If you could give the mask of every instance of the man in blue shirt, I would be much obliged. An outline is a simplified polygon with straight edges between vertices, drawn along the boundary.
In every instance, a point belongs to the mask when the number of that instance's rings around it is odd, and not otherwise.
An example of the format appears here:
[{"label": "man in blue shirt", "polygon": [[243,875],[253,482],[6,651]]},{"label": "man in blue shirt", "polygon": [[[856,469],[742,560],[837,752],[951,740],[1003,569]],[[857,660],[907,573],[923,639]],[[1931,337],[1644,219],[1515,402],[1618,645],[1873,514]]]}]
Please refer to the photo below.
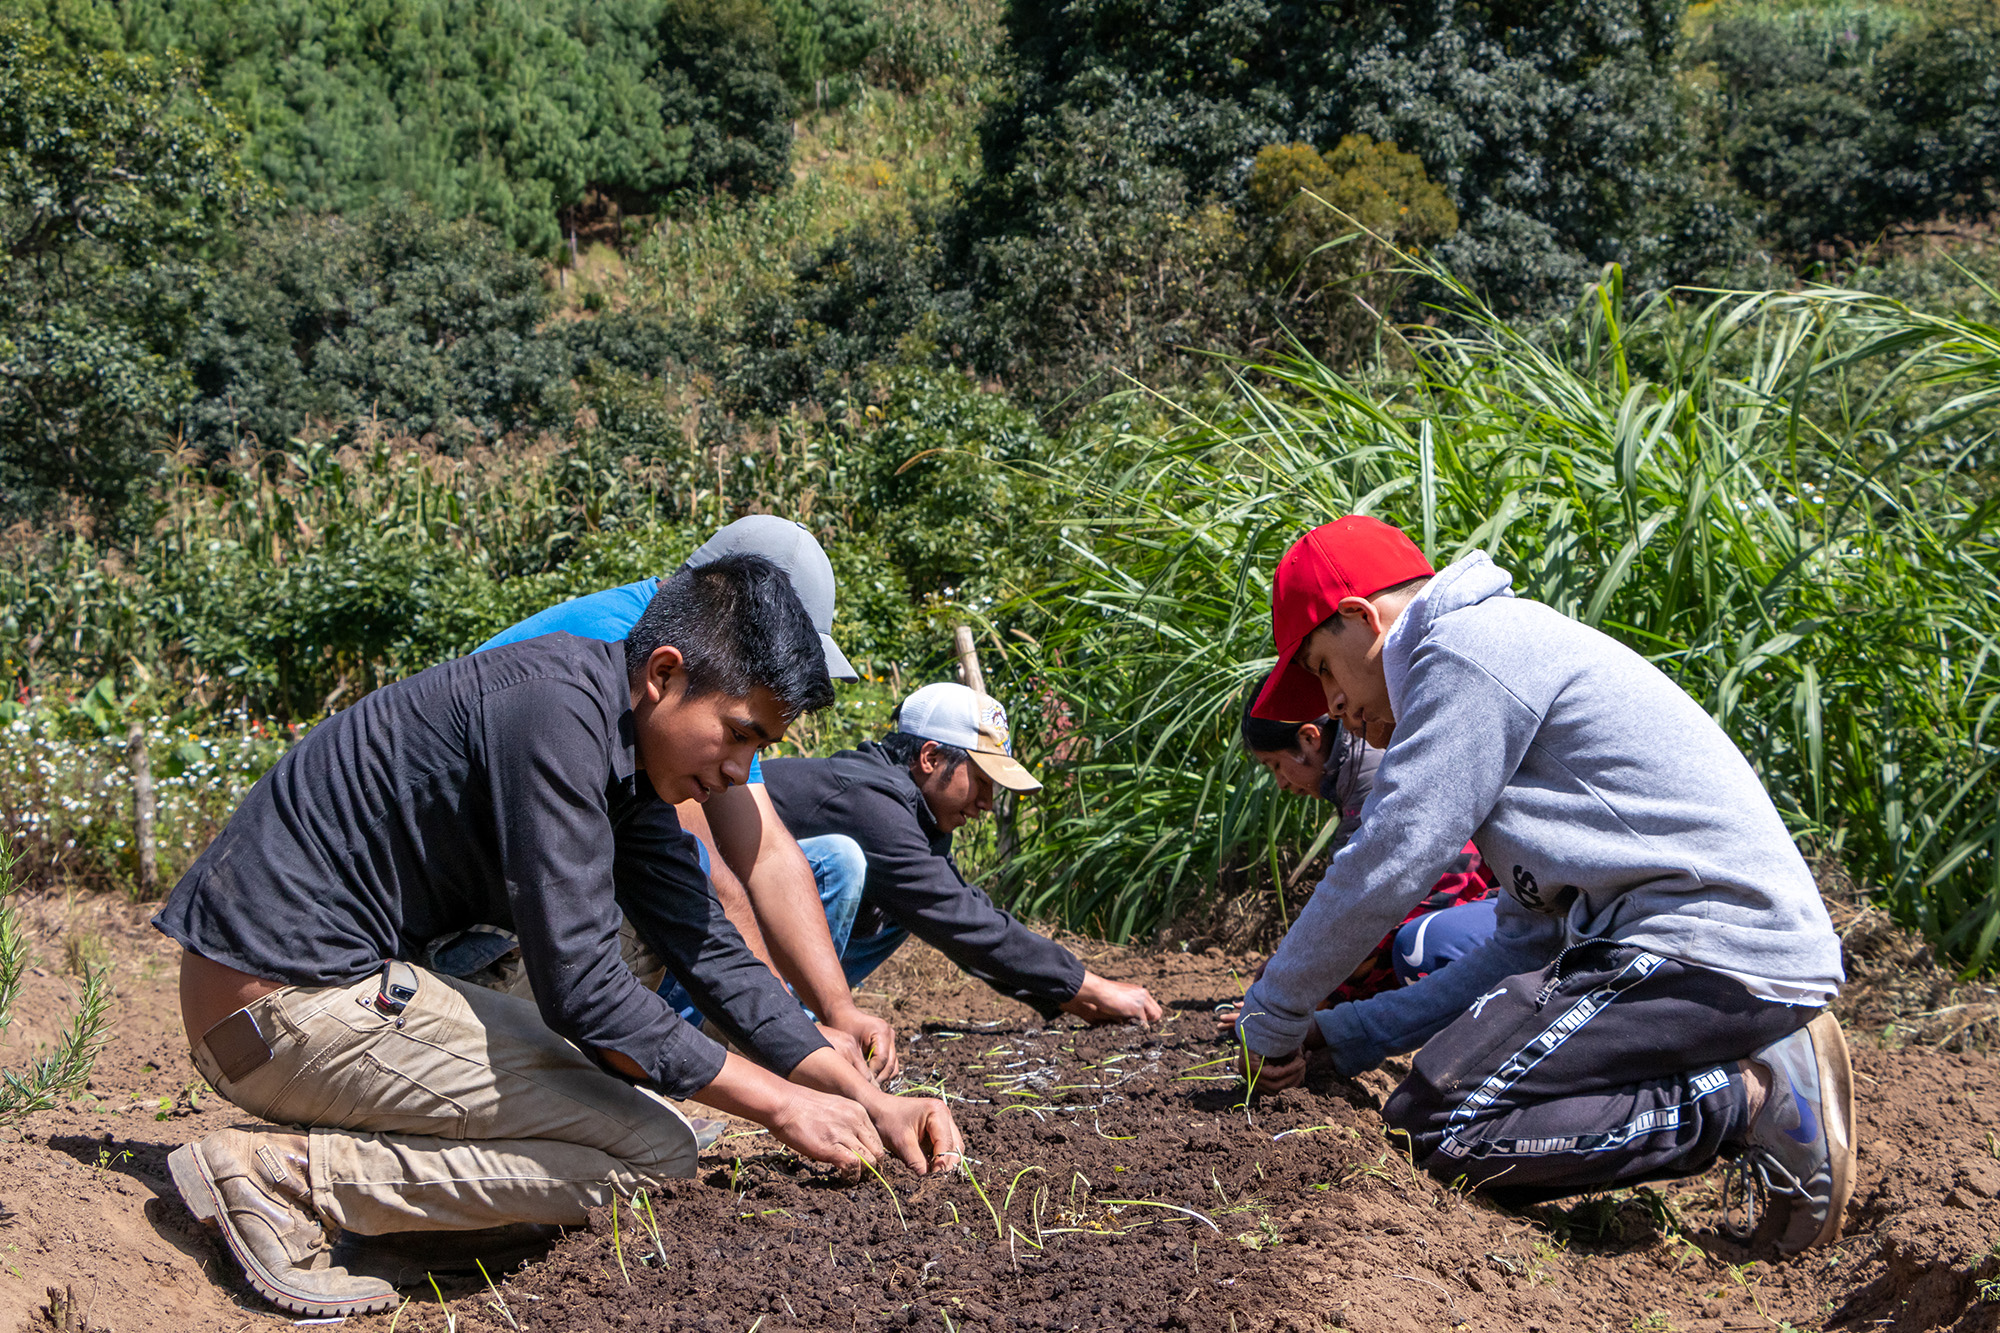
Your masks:
[{"label": "man in blue shirt", "polygon": [[[712,879],[717,897],[753,952],[784,978],[815,1016],[830,1044],[878,1080],[893,1076],[898,1066],[894,1027],[855,1006],[835,948],[812,867],[778,816],[764,786],[761,762],[752,764],[746,783],[711,794],[705,804],[683,803],[676,809],[693,845],[687,848]],[[857,674],[830,634],[836,602],[831,562],[808,530],[793,521],[757,514],[726,525],[688,557],[682,568],[694,568],[737,553],[766,557],[784,571],[818,632],[829,675],[836,680],[855,681]],[[567,601],[521,621],[479,646],[478,652],[557,631],[604,641],[624,640],[652,597],[659,580],[651,578]],[[692,1016],[692,1000],[678,987],[668,998]],[[707,844],[720,852],[720,862],[708,855]]]}]

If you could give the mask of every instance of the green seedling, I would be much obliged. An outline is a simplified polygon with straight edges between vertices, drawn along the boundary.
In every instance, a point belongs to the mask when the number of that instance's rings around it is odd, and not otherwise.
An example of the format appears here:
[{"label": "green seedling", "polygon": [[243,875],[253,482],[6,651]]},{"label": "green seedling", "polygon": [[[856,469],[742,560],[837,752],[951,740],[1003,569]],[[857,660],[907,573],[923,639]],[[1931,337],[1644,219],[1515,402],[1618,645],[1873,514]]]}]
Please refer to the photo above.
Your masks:
[{"label": "green seedling", "polygon": [[1654,1309],[1632,1319],[1629,1326],[1633,1333],[1671,1333],[1672,1327],[1666,1311]]},{"label": "green seedling", "polygon": [[437,1299],[445,1322],[446,1333],[455,1333],[456,1325],[456,1319],[442,1295],[434,1274],[427,1273],[426,1275]]},{"label": "green seedling", "polygon": [[659,1266],[663,1270],[670,1266],[662,1235],[650,1199],[650,1195],[642,1190],[635,1190],[633,1209],[635,1216],[642,1207],[644,1211],[644,1224],[654,1246],[655,1258]]},{"label": "green seedling", "polygon": [[1080,1171],[1075,1171],[1070,1183],[1069,1198],[1073,1206],[1076,1199],[1076,1186],[1080,1181],[1088,1191],[1094,1187],[1087,1177],[1084,1177]]},{"label": "green seedling", "polygon": [[1032,1172],[1043,1172],[1043,1167],[1032,1165],[1022,1169],[1013,1177],[1001,1207],[1001,1213],[1005,1213],[1011,1208],[1011,1201],[1021,1179],[1026,1175]]},{"label": "green seedling", "polygon": [[1136,1139],[1136,1135],[1115,1136],[1107,1134],[1103,1131],[1100,1121],[1094,1116],[1093,1123],[1099,1137],[1109,1141],[1130,1141]]},{"label": "green seedling", "polygon": [[957,1226],[961,1225],[960,1217],[954,1203],[948,1200],[945,1202],[951,1214],[950,1222],[939,1225],[943,1226]]},{"label": "green seedling", "polygon": [[1275,1142],[1294,1135],[1305,1135],[1332,1128],[1334,1127],[1330,1125],[1323,1124],[1286,1130],[1272,1136],[1272,1141]]},{"label": "green seedling", "polygon": [[866,1170],[875,1177],[891,1200],[892,1206],[905,1234],[909,1230],[907,1221],[900,1207],[900,1202],[895,1193],[879,1170],[871,1163],[864,1159],[858,1159]]},{"label": "green seedling", "polygon": [[759,1315],[755,1321],[748,1328],[745,1333],[757,1333],[766,1316]]},{"label": "green seedling", "polygon": [[389,1328],[389,1333],[395,1333],[398,1324],[401,1316],[414,1298],[406,1297],[393,1316]]},{"label": "green seedling", "polygon": [[614,1188],[611,1218],[615,1257],[622,1276],[627,1286],[632,1285],[622,1253],[622,1241],[619,1225],[619,1195]]},{"label": "green seedling", "polygon": [[476,1258],[475,1262],[494,1299],[489,1303],[491,1308],[497,1309],[510,1327],[518,1331],[520,1326],[511,1313],[504,1299],[490,1275],[484,1268],[483,1261]]},{"label": "green seedling", "polygon": [[961,1169],[971,1183],[981,1201],[987,1208],[995,1226],[997,1240],[1005,1238],[998,1211],[994,1208],[986,1192],[969,1162],[961,1159]]}]

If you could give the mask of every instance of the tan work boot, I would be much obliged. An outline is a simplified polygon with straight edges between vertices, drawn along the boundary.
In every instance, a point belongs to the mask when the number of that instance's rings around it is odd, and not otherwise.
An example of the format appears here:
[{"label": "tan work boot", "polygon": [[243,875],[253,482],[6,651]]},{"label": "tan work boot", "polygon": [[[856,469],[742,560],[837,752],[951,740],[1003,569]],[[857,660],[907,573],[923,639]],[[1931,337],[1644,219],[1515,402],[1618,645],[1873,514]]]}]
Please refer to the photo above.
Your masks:
[{"label": "tan work boot", "polygon": [[330,1262],[332,1237],[311,1204],[306,1136],[294,1133],[254,1133],[228,1128],[175,1151],[169,1158],[170,1170],[188,1208],[199,1221],[217,1225],[254,1289],[281,1310],[305,1316],[365,1314],[388,1310],[398,1302],[394,1288],[379,1279],[354,1275]]}]

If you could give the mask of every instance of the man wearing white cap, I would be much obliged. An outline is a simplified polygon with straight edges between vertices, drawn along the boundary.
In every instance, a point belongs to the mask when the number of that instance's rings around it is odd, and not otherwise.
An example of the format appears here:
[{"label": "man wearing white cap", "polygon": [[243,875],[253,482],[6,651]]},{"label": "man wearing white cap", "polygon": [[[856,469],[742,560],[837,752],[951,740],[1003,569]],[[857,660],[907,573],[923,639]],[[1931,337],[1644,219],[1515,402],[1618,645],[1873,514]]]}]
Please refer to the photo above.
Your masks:
[{"label": "man wearing white cap", "polygon": [[1110,981],[1090,971],[1066,948],[1028,929],[962,878],[950,853],[955,829],[992,809],[995,785],[1023,794],[1040,790],[1041,784],[1012,757],[1006,715],[999,703],[960,684],[925,685],[904,700],[885,739],[822,758],[776,758],[764,767],[766,788],[778,814],[814,865],[831,935],[850,987],[875,970],[913,933],[973,975],[1050,1017],[1060,1010],[1092,1022],[1159,1021],[1163,1010],[1143,987]]},{"label": "man wearing white cap", "polygon": [[[836,1048],[880,1080],[894,1075],[898,1064],[893,1026],[855,1006],[824,917],[813,870],[776,813],[765,788],[761,761],[754,761],[744,785],[712,793],[705,803],[685,802],[674,808],[689,836],[673,851],[685,860],[686,873],[708,875],[727,914],[753,952],[792,986]],[[688,557],[681,568],[697,568],[730,555],[754,553],[783,569],[818,633],[829,675],[836,681],[855,681],[856,672],[830,635],[835,609],[835,583],[831,564],[818,542],[804,526],[775,515],[752,515],[723,527]],[[655,593],[660,580],[648,578],[549,607],[487,640],[475,652],[557,631],[610,642],[625,638]],[[676,986],[668,999],[692,1016],[691,999]],[[719,861],[708,854],[710,844],[722,855]]]}]

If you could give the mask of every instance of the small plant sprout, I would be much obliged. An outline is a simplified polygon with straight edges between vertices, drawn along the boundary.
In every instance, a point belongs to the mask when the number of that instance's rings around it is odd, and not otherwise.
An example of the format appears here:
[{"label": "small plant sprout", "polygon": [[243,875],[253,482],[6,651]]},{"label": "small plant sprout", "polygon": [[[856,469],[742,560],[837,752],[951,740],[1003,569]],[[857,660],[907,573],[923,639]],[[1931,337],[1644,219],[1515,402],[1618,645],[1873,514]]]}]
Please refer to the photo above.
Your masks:
[{"label": "small plant sprout", "polygon": [[476,1258],[475,1262],[483,1278],[486,1282],[493,1299],[488,1305],[499,1312],[511,1328],[519,1331],[519,1326],[490,1275],[484,1267],[483,1261]]},{"label": "small plant sprout", "polygon": [[611,1212],[612,1235],[614,1244],[614,1254],[622,1276],[627,1286],[632,1285],[622,1253],[622,1239],[620,1233],[618,1217],[619,1213],[619,1195],[614,1187]]},{"label": "small plant sprout", "polygon": [[881,1185],[890,1200],[903,1231],[907,1233],[909,1229],[906,1219],[900,1207],[900,1202],[895,1192],[878,1169],[865,1159],[859,1159],[861,1164]]},{"label": "small plant sprout", "polygon": [[1032,1172],[1044,1172],[1043,1168],[1037,1165],[1031,1165],[1022,1169],[1013,1177],[1003,1201],[1000,1211],[1004,1214],[1011,1208],[1011,1202],[1020,1181],[1024,1176]]},{"label": "small plant sprout", "polygon": [[402,1314],[414,1298],[406,1297],[393,1316],[389,1328],[389,1333],[395,1333]]},{"label": "small plant sprout", "polygon": [[1263,1060],[1257,1057],[1255,1064],[1239,1021],[1235,1031],[1242,1062],[1241,1066],[1245,1076],[1244,1100],[1239,1106],[1245,1112],[1246,1124],[1254,1128],[1254,1118],[1251,1109]]},{"label": "small plant sprout", "polygon": [[[670,1266],[668,1256],[654,1210],[651,1204],[650,1195],[643,1190],[635,1190],[633,1201],[633,1212],[637,1216],[643,1208],[643,1223],[654,1247],[654,1259],[663,1271]],[[642,1263],[646,1261],[642,1256]]]},{"label": "small plant sprout", "polygon": [[456,1320],[448,1304],[443,1297],[434,1274],[428,1272],[426,1275],[437,1299],[445,1322],[446,1333],[455,1333],[456,1325]]},{"label": "small plant sprout", "polygon": [[1071,1204],[1074,1205],[1076,1198],[1076,1190],[1078,1183],[1082,1184],[1087,1191],[1093,1188],[1092,1182],[1079,1171],[1073,1171],[1072,1181],[1070,1182],[1069,1197]]},{"label": "small plant sprout", "polygon": [[998,1210],[996,1210],[968,1160],[961,1159],[961,1168],[972,1185],[976,1193],[991,1215],[995,1228],[997,1240],[1005,1240],[1005,1235]]}]

